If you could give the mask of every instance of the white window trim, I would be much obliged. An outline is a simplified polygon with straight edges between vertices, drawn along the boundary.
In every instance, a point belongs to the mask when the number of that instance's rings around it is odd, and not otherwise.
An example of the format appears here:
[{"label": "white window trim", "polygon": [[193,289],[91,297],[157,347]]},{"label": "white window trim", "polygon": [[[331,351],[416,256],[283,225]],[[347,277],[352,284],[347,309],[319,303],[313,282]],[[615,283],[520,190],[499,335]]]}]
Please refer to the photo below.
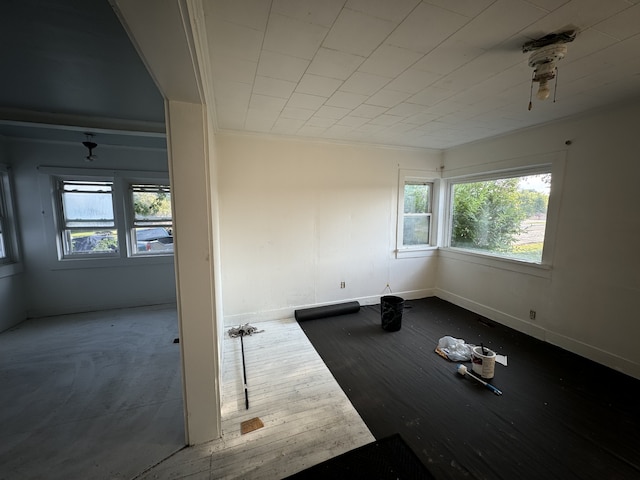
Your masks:
[{"label": "white window trim", "polygon": [[[439,197],[439,183],[440,179],[435,177],[434,172],[427,171],[399,169],[396,226],[396,244],[395,252],[396,258],[401,258],[424,257],[431,256],[437,253]],[[406,182],[413,182],[428,183],[432,185],[431,192],[431,219],[429,244],[425,245],[403,246],[404,210],[404,191]]]},{"label": "white window trim", "polygon": [[[47,166],[38,166],[41,201],[46,241],[51,247],[47,256],[50,269],[55,270],[110,267],[151,265],[173,263],[175,258],[173,253],[147,255],[131,255],[128,237],[129,222],[126,216],[125,198],[129,183],[156,182],[169,185],[169,177],[167,172],[130,170],[113,170]],[[79,257],[75,256],[63,258],[60,241],[57,206],[56,178],[82,179],[86,180],[113,179],[115,190],[123,195],[114,194],[114,212],[118,234],[118,238],[124,239],[117,255],[93,255],[89,257]]]},{"label": "white window trim", "polygon": [[0,208],[4,208],[6,222],[4,228],[3,235],[5,246],[8,256],[0,261],[0,278],[11,276],[22,272],[23,268],[20,255],[19,240],[19,233],[17,221],[17,215],[15,207],[13,181],[11,173],[11,167],[6,165],[0,165],[0,194],[2,197],[0,200]]},{"label": "white window trim", "polygon": [[[443,224],[440,255],[444,257],[483,265],[545,278],[550,278],[552,269],[558,219],[560,208],[562,187],[566,160],[566,152],[561,151],[540,155],[516,159],[512,162],[499,162],[501,168],[490,168],[486,166],[483,172],[476,167],[468,172],[459,172],[454,176],[448,176],[443,182],[441,188],[444,192],[444,202],[447,211],[443,219]],[[489,254],[471,251],[450,246],[450,240],[452,224],[452,185],[461,181],[477,181],[494,179],[502,175],[523,175],[550,172],[552,177],[549,201],[547,209],[547,218],[542,259],[540,264],[521,261]]]}]

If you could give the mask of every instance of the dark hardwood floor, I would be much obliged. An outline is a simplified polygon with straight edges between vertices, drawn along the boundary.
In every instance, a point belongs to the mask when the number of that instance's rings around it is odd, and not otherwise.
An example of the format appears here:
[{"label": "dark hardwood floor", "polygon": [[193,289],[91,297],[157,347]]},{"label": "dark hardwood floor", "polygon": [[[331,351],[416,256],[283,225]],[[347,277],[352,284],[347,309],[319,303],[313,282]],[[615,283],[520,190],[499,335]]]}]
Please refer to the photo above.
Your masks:
[{"label": "dark hardwood floor", "polygon": [[[508,328],[437,298],[406,301],[401,330],[389,333],[381,328],[380,305],[363,307],[358,313],[302,322],[301,326],[375,437],[379,439],[397,432],[402,436],[437,479],[535,479],[640,479],[640,450],[637,446],[640,417],[635,395],[640,389],[640,381]],[[464,339],[468,343],[484,345],[508,357],[508,367],[497,365],[492,383],[505,393],[500,397],[476,383],[455,373],[457,365],[433,353],[439,339],[446,335]]]}]

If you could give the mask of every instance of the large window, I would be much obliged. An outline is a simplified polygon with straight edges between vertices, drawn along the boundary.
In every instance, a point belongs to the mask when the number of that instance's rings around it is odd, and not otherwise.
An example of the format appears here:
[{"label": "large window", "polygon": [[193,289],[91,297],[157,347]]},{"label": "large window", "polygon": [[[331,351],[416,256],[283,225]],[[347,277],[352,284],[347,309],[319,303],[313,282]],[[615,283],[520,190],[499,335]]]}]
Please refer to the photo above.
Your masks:
[{"label": "large window", "polygon": [[60,260],[114,258],[173,255],[173,244],[170,188],[167,182],[150,181],[137,178],[93,176],[55,175],[52,177],[55,187],[56,223],[58,243],[58,256]]},{"label": "large window", "polygon": [[542,260],[551,180],[551,169],[541,171],[495,176],[489,178],[457,180],[451,183],[450,197],[451,201],[449,246],[471,252],[501,257],[525,262],[541,264]]}]

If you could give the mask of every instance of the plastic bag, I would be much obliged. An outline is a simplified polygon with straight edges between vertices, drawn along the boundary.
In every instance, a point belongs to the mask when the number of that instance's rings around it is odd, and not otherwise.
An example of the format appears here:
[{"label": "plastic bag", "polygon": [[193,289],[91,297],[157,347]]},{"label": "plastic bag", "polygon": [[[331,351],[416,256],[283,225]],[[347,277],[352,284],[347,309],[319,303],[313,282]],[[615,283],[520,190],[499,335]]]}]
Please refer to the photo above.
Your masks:
[{"label": "plastic bag", "polygon": [[438,348],[445,353],[448,359],[452,361],[466,361],[471,360],[473,345],[466,344],[463,339],[459,339],[449,336],[443,336],[438,343]]}]

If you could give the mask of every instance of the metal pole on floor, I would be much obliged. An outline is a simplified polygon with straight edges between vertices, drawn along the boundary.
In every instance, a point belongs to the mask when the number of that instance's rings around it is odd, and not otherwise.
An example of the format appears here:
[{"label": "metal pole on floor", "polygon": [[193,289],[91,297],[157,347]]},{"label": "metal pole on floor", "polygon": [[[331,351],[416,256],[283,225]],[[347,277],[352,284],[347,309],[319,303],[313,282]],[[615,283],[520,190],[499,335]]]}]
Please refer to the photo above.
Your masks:
[{"label": "metal pole on floor", "polygon": [[248,410],[249,408],[248,390],[247,385],[246,371],[243,340],[244,335],[244,331],[242,330],[240,331],[241,345],[242,358],[243,374],[244,388],[246,409]]}]

